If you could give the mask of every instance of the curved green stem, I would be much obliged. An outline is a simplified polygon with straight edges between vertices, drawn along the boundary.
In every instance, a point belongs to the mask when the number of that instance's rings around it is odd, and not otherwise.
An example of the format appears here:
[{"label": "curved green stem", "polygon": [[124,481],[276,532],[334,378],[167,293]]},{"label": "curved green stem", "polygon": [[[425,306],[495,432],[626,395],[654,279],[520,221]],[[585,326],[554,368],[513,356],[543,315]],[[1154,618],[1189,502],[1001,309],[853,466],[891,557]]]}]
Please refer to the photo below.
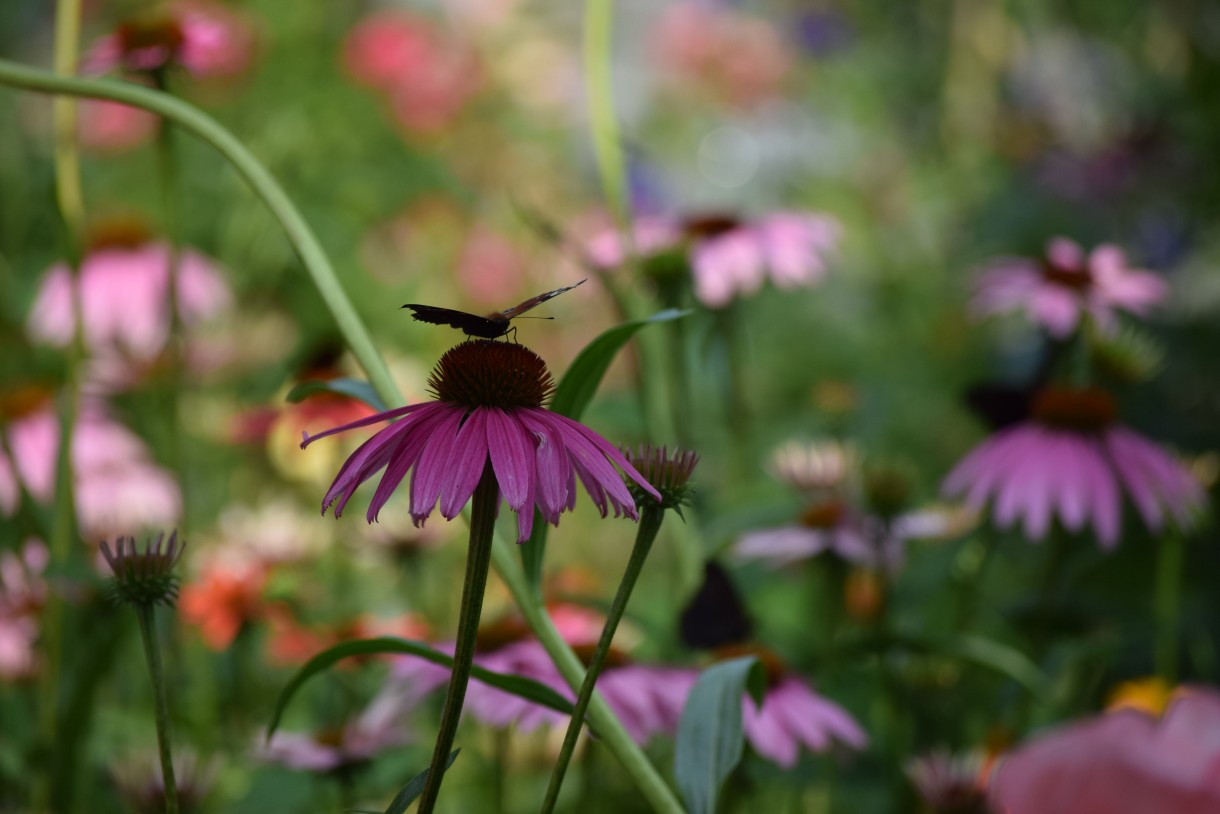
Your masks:
[{"label": "curved green stem", "polygon": [[[522,569],[508,544],[498,537],[492,555],[497,571],[535,634],[569,686],[576,692],[582,684],[585,674],[585,667],[559,633],[541,601],[528,587]],[[615,715],[600,694],[594,692],[590,699],[587,716],[605,745],[615,756],[653,809],[664,814],[683,814],[684,808]]]},{"label": "curved green stem", "polygon": [[330,262],[314,234],[294,204],[268,170],[226,129],[204,112],[167,94],[135,84],[103,79],[68,78],[0,59],[0,84],[39,92],[108,99],[156,113],[211,145],[228,160],[278,219],[332,314],[344,339],[382,398],[388,403],[400,403],[402,398],[361,319],[344,291]]},{"label": "curved green stem", "polygon": [[135,607],[154,694],[154,711],[167,814],[178,814],[179,806],[172,757],[171,738],[166,686],[155,629],[154,607],[146,604]]},{"label": "curved green stem", "polygon": [[636,539],[623,577],[617,590],[591,661],[583,679],[556,764],[553,769],[541,812],[547,814],[553,811],[567,768],[572,756],[597,679],[603,667],[617,628],[662,522],[665,509],[658,504],[645,505],[641,513]]},{"label": "curved green stem", "polygon": [[445,701],[439,733],[418,810],[419,814],[429,814],[435,806],[459,721],[473,662],[483,600],[491,558],[496,512],[499,500],[499,486],[489,460],[472,498],[469,546],[452,671]]}]

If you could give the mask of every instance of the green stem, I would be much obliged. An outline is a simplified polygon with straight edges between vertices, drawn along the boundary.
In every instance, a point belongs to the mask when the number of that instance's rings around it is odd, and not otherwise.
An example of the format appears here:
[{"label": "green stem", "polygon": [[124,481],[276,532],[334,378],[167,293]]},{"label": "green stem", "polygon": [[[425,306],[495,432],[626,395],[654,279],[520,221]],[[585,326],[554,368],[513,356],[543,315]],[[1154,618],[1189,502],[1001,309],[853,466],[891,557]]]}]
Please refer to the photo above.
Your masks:
[{"label": "green stem", "polygon": [[489,460],[472,499],[469,546],[452,671],[432,760],[418,808],[419,814],[429,814],[435,806],[460,717],[472,666],[493,544],[496,512],[499,501],[499,487]]},{"label": "green stem", "polygon": [[[535,634],[565,680],[574,691],[578,691],[585,676],[584,665],[558,632],[541,601],[528,587],[522,570],[511,548],[502,539],[497,539],[492,555],[497,571]],[[663,814],[683,814],[683,807],[600,695],[594,691],[586,715],[605,745],[615,756],[654,810]]]},{"label": "green stem", "polygon": [[1162,540],[1158,554],[1155,596],[1155,612],[1157,623],[1155,658],[1157,674],[1167,685],[1172,686],[1176,683],[1179,651],[1179,629],[1181,610],[1181,598],[1185,548],[1183,535],[1177,529],[1170,529]]},{"label": "green stem", "polygon": [[154,711],[167,814],[178,814],[179,806],[172,757],[170,723],[165,682],[155,628],[154,609],[152,605],[144,604],[135,607],[154,694]]},{"label": "green stem", "polygon": [[388,403],[402,403],[402,398],[359,315],[344,291],[330,262],[314,234],[294,204],[271,174],[232,134],[207,114],[176,98],[144,86],[111,80],[68,78],[0,59],[0,84],[41,92],[112,100],[155,113],[176,124],[212,146],[227,159],[278,219],[336,322],[343,337],[379,394]]},{"label": "green stem", "polygon": [[617,628],[662,522],[665,510],[658,504],[645,505],[641,513],[636,539],[623,577],[617,590],[590,664],[580,687],[574,708],[556,764],[553,770],[541,810],[542,814],[548,814],[553,811],[566,771],[574,750],[597,679],[603,667]]},{"label": "green stem", "polygon": [[601,182],[613,216],[625,238],[629,240],[630,205],[627,199],[624,162],[614,106],[611,70],[611,55],[613,12],[613,0],[587,0],[585,10],[583,48],[586,96],[589,104],[589,116],[595,154]]}]

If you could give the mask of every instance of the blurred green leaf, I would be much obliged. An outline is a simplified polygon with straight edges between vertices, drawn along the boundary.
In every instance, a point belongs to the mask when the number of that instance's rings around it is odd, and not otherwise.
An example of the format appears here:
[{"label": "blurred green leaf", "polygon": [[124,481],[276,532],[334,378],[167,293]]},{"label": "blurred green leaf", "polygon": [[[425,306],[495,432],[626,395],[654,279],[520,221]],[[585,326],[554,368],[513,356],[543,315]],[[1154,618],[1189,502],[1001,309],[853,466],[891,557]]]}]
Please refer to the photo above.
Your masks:
[{"label": "blurred green leaf", "polygon": [[[667,309],[646,318],[625,322],[609,329],[590,342],[577,356],[557,385],[549,410],[578,421],[588,405],[615,356],[637,331],[648,325],[675,320],[688,315],[690,311]],[[531,536],[522,546],[522,558],[524,570],[531,585],[536,586],[540,583],[547,536],[549,526],[538,512]]]},{"label": "blurred green leaf", "polygon": [[866,651],[897,647],[920,653],[937,655],[977,665],[991,670],[1012,679],[1033,695],[1043,695],[1049,687],[1048,679],[1035,663],[1017,649],[992,639],[977,635],[933,636],[902,632],[896,632],[877,637],[868,637],[847,645],[844,649]]},{"label": "blurred green leaf", "polygon": [[[307,680],[345,658],[361,655],[390,654],[413,655],[447,667],[452,667],[452,657],[421,642],[393,637],[382,637],[346,642],[332,647],[315,656],[296,673],[281,692],[276,702],[267,733],[268,740],[278,726],[284,710],[295,693]],[[472,677],[484,683],[546,707],[569,715],[573,710],[572,704],[552,689],[534,680],[490,671],[475,665],[472,669]]]},{"label": "blurred green leaf", "polygon": [[742,694],[748,691],[757,704],[761,704],[765,688],[765,675],[757,657],[746,656],[717,664],[702,673],[691,691],[680,718],[675,747],[674,767],[676,780],[691,814],[710,814],[714,812],[722,784],[739,762],[743,753]]},{"label": "blurred green leaf", "polygon": [[354,398],[367,404],[379,413],[389,409],[369,382],[350,378],[336,378],[324,380],[311,380],[299,383],[291,389],[286,398],[289,402],[298,403],[318,393],[329,393]]},{"label": "blurred green leaf", "polygon": [[[396,795],[390,804],[385,810],[383,814],[402,814],[422,793],[431,768],[424,770],[411,779]],[[450,753],[444,768],[445,772],[450,768],[461,750],[457,748]],[[365,810],[351,810],[356,814],[379,814],[381,813]]]}]

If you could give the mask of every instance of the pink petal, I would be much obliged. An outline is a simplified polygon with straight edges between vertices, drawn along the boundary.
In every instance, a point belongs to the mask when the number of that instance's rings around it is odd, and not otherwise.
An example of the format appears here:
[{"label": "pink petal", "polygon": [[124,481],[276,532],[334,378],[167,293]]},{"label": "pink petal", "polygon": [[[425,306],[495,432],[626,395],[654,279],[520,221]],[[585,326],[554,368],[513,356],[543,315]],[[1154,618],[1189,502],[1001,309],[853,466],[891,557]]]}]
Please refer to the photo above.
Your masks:
[{"label": "pink petal", "polygon": [[487,444],[492,464],[502,495],[509,506],[515,511],[521,511],[531,491],[535,467],[535,455],[532,440],[516,416],[498,408],[483,408],[487,415]]},{"label": "pink petal", "polygon": [[441,488],[441,502],[440,509],[442,516],[450,520],[457,516],[472,496],[484,471],[488,456],[486,434],[486,411],[477,408],[469,414],[459,430],[454,444],[449,472]]}]

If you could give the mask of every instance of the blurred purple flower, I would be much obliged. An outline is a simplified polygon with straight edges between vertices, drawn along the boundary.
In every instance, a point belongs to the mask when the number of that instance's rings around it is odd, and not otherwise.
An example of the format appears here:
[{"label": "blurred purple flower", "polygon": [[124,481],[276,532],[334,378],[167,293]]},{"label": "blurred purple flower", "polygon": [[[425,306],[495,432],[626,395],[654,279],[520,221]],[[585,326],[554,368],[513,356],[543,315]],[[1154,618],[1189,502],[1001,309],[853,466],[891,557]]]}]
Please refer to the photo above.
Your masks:
[{"label": "blurred purple flower", "polygon": [[1077,328],[1083,314],[1089,314],[1102,330],[1112,330],[1116,324],[1116,311],[1120,310],[1142,316],[1166,297],[1168,290],[1166,283],[1154,273],[1129,268],[1122,250],[1111,244],[1098,245],[1088,256],[1074,241],[1060,237],[1049,241],[1044,259],[1008,258],[995,261],[981,277],[971,303],[972,311],[979,316],[1023,310],[1028,317],[1058,339],[1066,338]]},{"label": "blurred purple flower", "polygon": [[992,810],[987,803],[987,782],[990,763],[981,752],[955,756],[942,749],[910,760],[905,767],[906,774],[932,814],[989,814]]},{"label": "blurred purple flower", "polygon": [[248,20],[223,5],[195,0],[167,5],[155,16],[130,21],[120,26],[115,32],[96,41],[82,60],[82,71],[87,74],[101,74],[117,70],[132,71],[157,71],[173,64],[180,65],[197,77],[222,77],[240,74],[250,66],[254,50],[254,31]]},{"label": "blurred purple flower", "polygon": [[1171,812],[1175,814],[1210,814],[1220,810],[1220,694],[1210,688],[1185,689],[1160,720],[1134,710],[1122,710],[1054,729],[1035,738],[1003,759],[991,783],[990,800],[1005,814],[1143,814],[1150,812]]},{"label": "blurred purple flower", "polygon": [[1004,429],[984,441],[957,464],[944,481],[943,490],[948,495],[965,494],[966,504],[979,510],[991,499],[993,522],[1005,529],[1021,518],[1027,539],[1042,540],[1055,517],[1071,532],[1091,523],[1103,549],[1114,549],[1120,538],[1122,492],[1130,499],[1151,531],[1160,531],[1169,515],[1184,526],[1203,502],[1203,490],[1190,472],[1159,446],[1115,421],[1117,411],[1110,395],[1098,389],[1077,390],[1048,388],[1035,395],[1031,420]]},{"label": "blurred purple flower", "polygon": [[867,744],[867,735],[850,714],[840,706],[817,694],[799,678],[788,674],[768,688],[761,707],[756,708],[752,700],[743,700],[743,724],[747,740],[759,754],[784,768],[795,767],[802,746],[812,752],[825,752],[836,742],[853,749],[863,749]]},{"label": "blurred purple flower", "polygon": [[[79,288],[86,344],[91,352],[104,356],[116,355],[147,363],[163,351],[170,334],[169,277],[170,248],[167,244],[138,241],[129,244],[109,244],[88,253],[81,266]],[[177,309],[183,325],[192,325],[221,312],[233,299],[223,275],[213,262],[189,248],[179,255],[177,270]],[[72,299],[72,273],[66,264],[58,264],[45,273],[26,324],[30,337],[58,346],[66,346],[72,341],[75,324]]]},{"label": "blurred purple flower", "polygon": [[[72,460],[77,508],[84,533],[89,537],[106,537],[140,528],[169,526],[175,524],[181,509],[181,495],[173,476],[153,463],[143,442],[126,428],[110,419],[101,403],[87,399],[72,433]],[[59,418],[49,402],[11,421],[4,430],[13,461],[0,451],[0,514],[11,516],[18,506],[22,484],[36,501],[49,504],[53,496],[59,439]]]},{"label": "blurred purple flower", "polygon": [[360,484],[385,470],[365,516],[370,524],[411,469],[410,513],[417,526],[423,524],[439,500],[441,514],[448,520],[456,516],[470,499],[487,465],[491,465],[504,500],[518,516],[518,541],[527,540],[532,532],[535,506],[547,522],[557,525],[560,513],[575,506],[578,476],[604,518],[611,506],[616,514],[639,519],[635,504],[616,467],[658,499],[657,494],[614,446],[583,424],[540,407],[554,387],[543,360],[525,347],[502,341],[467,341],[447,351],[428,382],[438,400],[394,409],[304,438],[301,447],[328,435],[394,419],[401,419],[379,431],[347,459],[323,500],[323,512],[333,504],[338,517]]}]

